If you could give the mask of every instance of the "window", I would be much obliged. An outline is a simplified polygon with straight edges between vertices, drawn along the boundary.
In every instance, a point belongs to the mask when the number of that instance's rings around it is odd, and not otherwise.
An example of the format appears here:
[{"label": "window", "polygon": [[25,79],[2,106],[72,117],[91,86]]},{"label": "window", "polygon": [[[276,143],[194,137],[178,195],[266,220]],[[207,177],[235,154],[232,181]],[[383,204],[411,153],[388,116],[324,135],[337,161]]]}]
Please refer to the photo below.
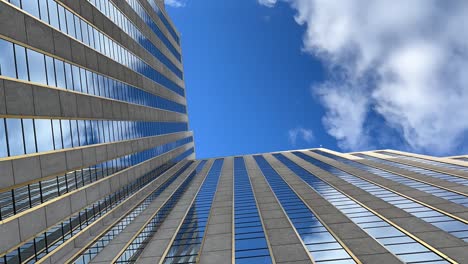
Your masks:
[{"label": "window", "polygon": [[57,85],[55,76],[55,72],[54,59],[48,56],[45,56],[46,63],[47,79],[47,84],[50,86],[56,87]]},{"label": "window", "polygon": [[30,1],[21,0],[23,1],[22,8],[27,12],[35,17],[39,18],[40,17],[39,12],[39,8],[38,3],[37,1],[33,1],[29,0]]},{"label": "window", "polygon": [[45,66],[45,62],[44,55],[35,51],[28,49],[27,52],[30,77],[30,81],[42,84],[47,85]]},{"label": "window", "polygon": [[35,123],[37,135],[37,138],[38,152],[41,152],[53,150],[54,145],[53,142],[53,136],[52,131],[51,120],[47,119],[35,119]]},{"label": "window", "polygon": [[34,153],[37,152],[36,145],[36,140],[35,133],[34,124],[32,119],[23,119],[23,124],[24,138],[25,144],[26,154]]},{"label": "window", "polygon": [[15,62],[14,55],[13,44],[4,40],[0,39],[0,75],[16,78]]},{"label": "window", "polygon": [[66,89],[67,87],[65,76],[65,73],[64,62],[59,60],[53,59],[54,61],[55,67],[56,81],[56,85],[59,89],[60,88]]},{"label": "window", "polygon": [[26,55],[26,51],[24,47],[14,44],[15,55],[17,72],[17,78],[19,79],[28,81],[29,79],[27,65]]},{"label": "window", "polygon": [[49,24],[49,14],[47,4],[47,0],[39,0],[40,15],[40,19],[46,23]]},{"label": "window", "polygon": [[3,157],[7,157],[8,155],[8,150],[6,134],[5,121],[5,119],[4,118],[0,118],[0,158]]},{"label": "window", "polygon": [[57,4],[54,0],[47,0],[49,15],[50,20],[50,24],[54,27],[58,29],[60,29],[59,22],[59,17],[58,13]]},{"label": "window", "polygon": [[22,124],[21,119],[11,118],[7,118],[6,120],[6,124],[8,139],[8,143],[10,152],[10,156],[22,155],[25,154],[24,148],[23,137]]}]

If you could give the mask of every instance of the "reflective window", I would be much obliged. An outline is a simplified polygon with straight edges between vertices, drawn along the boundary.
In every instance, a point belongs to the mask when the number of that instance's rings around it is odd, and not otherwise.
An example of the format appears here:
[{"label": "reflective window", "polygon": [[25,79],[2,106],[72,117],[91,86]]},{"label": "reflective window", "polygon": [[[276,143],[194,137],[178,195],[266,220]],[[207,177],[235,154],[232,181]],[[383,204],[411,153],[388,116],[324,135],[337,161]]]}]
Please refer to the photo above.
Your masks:
[{"label": "reflective window", "polygon": [[40,17],[38,2],[36,1],[29,1],[25,2],[25,0],[22,0],[23,2],[22,8],[27,12],[31,14],[36,17]]},{"label": "reflective window", "polygon": [[8,156],[7,135],[6,137],[6,127],[5,129],[6,122],[4,118],[0,118],[0,157],[4,157]]},{"label": "reflective window", "polygon": [[[331,158],[348,165],[388,179],[408,186],[416,189],[450,201],[468,207],[468,197],[457,193],[453,192],[428,184],[415,180],[411,179],[389,172],[385,171],[381,169],[372,167],[359,163],[356,161],[350,160],[319,150],[311,150],[311,152],[317,153],[317,154]],[[369,156],[369,160],[376,160]]]},{"label": "reflective window", "polygon": [[52,125],[51,120],[47,119],[34,119],[35,123],[37,135],[37,142],[38,152],[42,152],[49,151],[54,149],[53,138],[52,128],[51,125]]},{"label": "reflective window", "polygon": [[5,55],[0,58],[0,75],[16,78],[15,59],[18,66],[18,77],[17,78],[55,87],[73,90],[84,93],[100,96],[102,96],[135,104],[140,104],[151,107],[182,113],[186,113],[186,107],[183,105],[121,82],[95,73],[74,65],[55,59],[51,57],[23,47],[0,39],[0,51],[3,51]]},{"label": "reflective window", "polygon": [[17,72],[17,78],[23,80],[27,81],[29,80],[27,64],[26,55],[26,51],[24,47],[15,44],[14,47],[15,52],[15,56]]},{"label": "reflective window", "polygon": [[377,153],[379,153],[390,156],[414,161],[426,164],[443,167],[443,168],[447,168],[457,170],[468,171],[468,167],[455,164],[448,163],[439,161],[437,161],[426,159],[410,156],[384,151],[377,151]]},{"label": "reflective window", "polygon": [[[383,219],[379,217],[336,189],[309,172],[281,154],[274,154],[272,155],[290,169],[305,182],[339,210],[357,225],[365,231],[372,237],[386,247],[389,251],[397,256],[402,260],[408,259],[411,255],[416,256],[422,254],[428,254],[442,263],[448,263],[427,248],[418,248],[417,251],[408,252],[407,250],[402,251],[390,246],[397,244],[411,246],[418,243],[407,235],[401,232]],[[297,156],[300,152],[293,152]],[[419,260],[423,261],[422,256]]]},{"label": "reflective window", "polygon": [[49,24],[49,13],[47,3],[48,5],[47,0],[38,0],[40,13],[40,19],[46,23]]},{"label": "reflective window", "polygon": [[[234,193],[235,243],[235,253],[236,263],[246,263],[251,262],[266,263],[272,263],[272,261],[263,228],[258,211],[255,198],[252,189],[249,177],[246,169],[244,160],[241,156],[234,159]],[[252,227],[258,228],[260,230],[258,231],[251,232]]]},{"label": "reflective window", "polygon": [[417,173],[423,174],[427,176],[436,178],[468,186],[468,181],[467,179],[439,172],[432,170],[426,169],[405,164],[389,160],[377,158],[375,157],[359,153],[354,155],[356,156],[391,166]]},{"label": "reflective window", "polygon": [[315,261],[338,261],[341,263],[356,263],[338,242],[328,231],[316,216],[271,166],[263,156],[253,156],[268,183],[284,209],[288,217],[297,231]]},{"label": "reflective window", "polygon": [[[177,158],[170,161],[164,165],[149,172],[137,179],[127,184],[117,191],[92,204],[75,214],[65,221],[61,222],[49,229],[44,233],[39,234],[18,248],[3,256],[0,255],[0,262],[5,263],[17,263],[22,262],[27,263],[32,262],[36,262],[46,256],[47,252],[50,252],[74,236],[83,229],[97,220],[102,216],[114,208],[127,198],[135,193],[158,177],[163,173],[173,166]],[[44,193],[40,192],[38,197],[42,197]],[[73,176],[68,179],[78,179]]]},{"label": "reflective window", "polygon": [[26,152],[26,154],[34,153],[37,152],[36,141],[35,129],[33,120],[31,119],[23,119],[22,121],[23,123],[24,137]]},{"label": "reflective window", "polygon": [[0,39],[0,75],[16,78],[15,58],[14,55],[13,44],[4,40]]},{"label": "reflective window", "polygon": [[[334,167],[331,165],[300,152],[292,152],[297,156],[318,167],[371,194],[381,199],[386,202],[395,206],[447,232],[461,239],[468,241],[468,238],[464,236],[463,232],[468,231],[468,224],[463,223],[463,222],[447,216],[443,213],[426,206],[420,203],[415,199],[409,199],[387,188],[381,187],[373,183],[369,180],[365,180]],[[439,224],[431,218],[436,216],[443,217],[447,217],[447,221],[446,225]]]},{"label": "reflective window", "polygon": [[22,123],[21,119],[11,118],[6,118],[7,137],[9,148],[9,154],[12,156],[25,154],[25,151],[23,138]]},{"label": "reflective window", "polygon": [[217,159],[213,164],[199,191],[184,220],[182,225],[178,231],[176,236],[164,261],[164,263],[191,263],[195,262],[199,252],[204,235],[206,226],[219,179],[224,159]]},{"label": "reflective window", "polygon": [[47,85],[45,66],[45,60],[44,55],[35,51],[28,49],[27,50],[28,61],[29,69],[30,81],[42,84]]},{"label": "reflective window", "polygon": [[50,25],[60,30],[59,22],[59,18],[57,4],[54,0],[46,0],[47,2],[49,15],[50,21]]}]

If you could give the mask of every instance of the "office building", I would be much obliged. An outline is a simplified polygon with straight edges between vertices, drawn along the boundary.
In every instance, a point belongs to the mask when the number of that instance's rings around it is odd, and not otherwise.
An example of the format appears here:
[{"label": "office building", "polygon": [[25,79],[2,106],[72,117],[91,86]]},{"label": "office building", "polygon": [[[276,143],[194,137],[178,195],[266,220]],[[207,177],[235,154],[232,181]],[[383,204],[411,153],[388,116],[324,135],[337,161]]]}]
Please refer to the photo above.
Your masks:
[{"label": "office building", "polygon": [[318,149],[196,160],[192,132],[189,131],[180,36],[165,11],[163,0],[0,0],[0,263],[309,263],[468,263],[468,156],[438,158],[390,150],[343,154],[325,149]]}]

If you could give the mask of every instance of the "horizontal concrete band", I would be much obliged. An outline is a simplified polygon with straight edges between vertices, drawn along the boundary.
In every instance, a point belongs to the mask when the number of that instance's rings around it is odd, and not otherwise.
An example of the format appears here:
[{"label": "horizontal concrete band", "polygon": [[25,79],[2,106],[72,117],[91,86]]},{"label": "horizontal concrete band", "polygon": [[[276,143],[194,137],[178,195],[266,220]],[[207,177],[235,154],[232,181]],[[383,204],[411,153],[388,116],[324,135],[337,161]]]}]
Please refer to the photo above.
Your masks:
[{"label": "horizontal concrete band", "polygon": [[0,0],[0,23],[2,26],[0,29],[0,35],[4,36],[21,44],[26,44],[26,46],[55,57],[105,75],[142,89],[149,92],[179,103],[185,104],[185,98],[167,88],[107,57],[63,33],[24,13],[4,2]]},{"label": "horizontal concrete band", "polygon": [[[425,163],[406,159],[398,157],[394,157],[380,153],[376,153],[378,155],[383,155],[389,157],[393,161],[400,163],[423,168],[444,173],[461,176],[462,177],[468,179],[468,172],[464,171],[447,168],[443,168],[442,166],[437,166],[430,164]],[[466,167],[467,166],[463,162],[459,162],[455,160],[446,159],[440,160],[433,157],[422,155],[411,153],[404,152],[393,150],[385,150],[385,151],[410,157],[420,158],[426,160],[439,162],[458,165]],[[369,153],[373,155],[374,153]]]},{"label": "horizontal concrete band", "polygon": [[[74,256],[81,251],[86,249],[86,247],[93,244],[100,236],[104,234],[124,217],[133,210],[150,195],[175,174],[187,162],[180,162],[155,180],[130,197],[124,202],[86,228],[77,235],[69,240],[62,246],[44,258],[42,263],[67,263]],[[160,195],[157,199],[128,226],[122,231],[120,235],[114,238],[98,255],[112,248],[115,253],[119,252],[112,245],[117,241],[121,241],[122,236],[126,236],[133,233],[132,231],[136,232],[137,228],[131,226],[137,223],[142,223],[141,219],[149,216],[151,212],[158,210],[164,201],[168,198],[170,193],[184,180],[195,167],[197,163],[194,163],[168,187]]]},{"label": "horizontal concrete band", "polygon": [[[390,221],[413,236],[420,241],[446,255],[452,259],[459,262],[463,262],[465,253],[462,247],[466,244],[463,240],[459,239],[408,213],[392,205],[345,181],[336,176],[325,171],[290,153],[284,153],[287,157],[322,180],[330,184],[344,194],[377,213],[382,217]],[[308,155],[313,155],[308,153]]]},{"label": "horizontal concrete band", "polygon": [[149,243],[148,243],[137,261],[139,263],[160,263],[164,253],[171,245],[184,219],[203,183],[213,163],[212,161],[207,161],[203,168],[193,180],[190,186],[176,204]]},{"label": "horizontal concrete band", "polygon": [[44,86],[36,85],[26,82],[12,79],[4,77],[0,77],[0,116],[6,116],[30,118],[75,119],[114,120],[137,121],[162,122],[187,122],[189,117],[185,114],[149,107],[81,93]]},{"label": "horizontal concrete band", "polygon": [[322,222],[327,228],[341,243],[345,247],[354,254],[356,258],[364,263],[371,263],[378,259],[385,263],[401,263],[401,261],[374,239],[341,212],[337,208],[324,198],[292,171],[271,155],[265,155],[266,160],[278,171],[280,175],[285,181]]},{"label": "horizontal concrete band", "polygon": [[35,207],[20,213],[4,221],[0,222],[0,236],[4,238],[0,242],[0,252],[4,252],[15,248],[20,244],[30,240],[37,234],[43,232],[58,223],[67,219],[72,215],[80,211],[89,205],[120,189],[122,187],[178,156],[187,150],[193,147],[192,142],[176,149],[124,170],[90,184],[68,193]]},{"label": "horizontal concrete band", "polygon": [[421,191],[405,185],[379,176],[374,174],[363,171],[329,158],[307,151],[305,154],[333,166],[334,167],[371,183],[378,184],[384,187],[388,190],[393,191],[401,195],[407,196],[417,202],[421,202],[434,208],[440,210],[441,213],[448,213],[462,218],[466,218],[466,207],[446,200],[426,192]]},{"label": "horizontal concrete band", "polygon": [[278,264],[283,263],[313,263],[310,255],[288,217],[285,214],[280,204],[252,156],[244,157],[246,167],[251,183],[253,192],[257,201],[259,213],[265,228],[265,234],[268,239],[268,242],[271,248],[272,257]]},{"label": "horizontal concrete band", "polygon": [[0,191],[4,191],[31,183],[57,176],[79,169],[84,168],[123,156],[138,152],[185,138],[192,136],[192,132],[180,132],[160,136],[148,137],[132,140],[101,144],[92,145],[88,146],[61,150],[43,153],[38,153],[21,156],[5,158],[0,160],[0,171],[2,171],[2,177],[0,177]]},{"label": "horizontal concrete band", "polygon": [[[217,188],[212,204],[207,224],[205,233],[199,253],[199,263],[213,264],[218,263],[233,263],[235,256],[234,257],[233,230],[233,194],[233,157],[225,158],[218,183]],[[219,226],[229,227],[231,228],[223,228]]]},{"label": "horizontal concrete band", "polygon": [[[154,68],[171,80],[183,86],[183,81],[150,53],[102,13],[87,0],[58,0],[58,2],[62,2],[65,6],[69,7],[72,11],[80,16],[119,43]],[[139,27],[142,32],[160,51],[173,62],[179,70],[183,70],[182,66],[169,51],[139,17],[135,14],[138,18],[140,23],[135,23],[135,20],[131,19],[137,27]],[[146,30],[142,30],[141,26],[145,26]],[[131,10],[130,6],[127,7]]]}]

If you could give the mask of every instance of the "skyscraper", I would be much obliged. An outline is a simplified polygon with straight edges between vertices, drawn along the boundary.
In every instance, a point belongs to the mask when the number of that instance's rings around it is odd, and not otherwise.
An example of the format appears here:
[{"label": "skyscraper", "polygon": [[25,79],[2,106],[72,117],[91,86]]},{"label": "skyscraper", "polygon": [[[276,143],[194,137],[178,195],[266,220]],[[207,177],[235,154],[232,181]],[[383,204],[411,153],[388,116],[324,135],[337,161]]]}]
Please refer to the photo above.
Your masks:
[{"label": "skyscraper", "polygon": [[192,135],[189,131],[179,34],[165,12],[163,0],[0,0],[0,263],[337,263],[468,263],[468,156],[438,158],[389,150],[344,154],[325,149],[318,149],[196,160]]}]

